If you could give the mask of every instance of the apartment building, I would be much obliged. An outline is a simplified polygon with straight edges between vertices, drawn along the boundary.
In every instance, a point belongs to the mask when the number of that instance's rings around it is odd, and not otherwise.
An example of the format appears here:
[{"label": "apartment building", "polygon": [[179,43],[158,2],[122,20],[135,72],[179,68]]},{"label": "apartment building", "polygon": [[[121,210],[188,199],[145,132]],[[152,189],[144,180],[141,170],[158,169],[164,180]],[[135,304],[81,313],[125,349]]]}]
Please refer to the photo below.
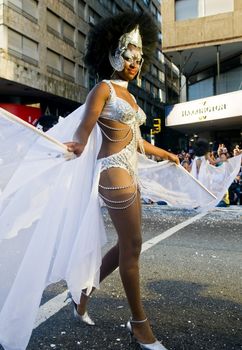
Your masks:
[{"label": "apartment building", "polygon": [[[88,92],[94,84],[94,78],[89,75],[83,62],[86,36],[91,25],[95,24],[100,18],[119,13],[125,10],[140,11],[149,11],[161,30],[160,0],[154,0],[57,0],[0,0],[0,104],[11,110],[10,105],[26,105],[39,108],[39,113],[50,115],[65,115],[84,102]],[[142,79],[140,86],[134,81],[130,90],[136,94],[139,105],[147,112],[147,130],[143,130],[148,133],[153,124],[153,118],[164,118],[164,104],[169,96],[176,98],[178,91],[176,83],[167,84],[165,73],[169,63],[161,51],[161,40],[162,36],[160,31],[154,62]],[[168,71],[171,77],[172,66]],[[33,122],[33,118],[27,121]]]},{"label": "apartment building", "polygon": [[240,142],[242,131],[242,111],[241,104],[237,102],[242,99],[242,0],[167,0],[162,2],[162,26],[163,40],[162,45],[163,51],[180,69],[179,89],[181,93],[183,87],[186,92],[180,94],[182,103],[168,109],[168,115],[166,119],[166,125],[187,134],[190,139],[194,139],[194,134],[208,138],[211,142],[220,140],[230,144]]}]

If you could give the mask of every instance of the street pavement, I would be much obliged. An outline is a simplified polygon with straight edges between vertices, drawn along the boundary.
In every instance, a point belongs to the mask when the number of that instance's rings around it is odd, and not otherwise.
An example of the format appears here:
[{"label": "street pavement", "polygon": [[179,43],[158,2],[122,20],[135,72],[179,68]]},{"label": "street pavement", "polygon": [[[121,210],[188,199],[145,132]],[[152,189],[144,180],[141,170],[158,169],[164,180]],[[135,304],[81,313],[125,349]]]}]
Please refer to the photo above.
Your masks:
[{"label": "street pavement", "polygon": [[[237,350],[242,349],[242,206],[236,206],[225,208],[217,208],[203,216],[192,210],[173,209],[166,206],[152,205],[143,205],[143,235],[144,247],[141,257],[141,279],[143,300],[156,337],[170,350]],[[49,349],[62,350],[94,350],[117,349],[134,350],[135,346],[131,344],[125,325],[130,316],[129,310],[117,270],[111,276],[106,279],[90,300],[89,313],[96,323],[94,327],[81,325],[73,317],[72,305],[63,302],[66,286],[64,282],[49,286],[44,293],[40,310],[41,314],[34,330],[27,350],[45,350]],[[105,222],[107,229],[108,243],[104,250],[108,249],[116,241],[116,235],[106,211],[104,211]],[[50,308],[54,305],[56,310],[51,313]]]}]

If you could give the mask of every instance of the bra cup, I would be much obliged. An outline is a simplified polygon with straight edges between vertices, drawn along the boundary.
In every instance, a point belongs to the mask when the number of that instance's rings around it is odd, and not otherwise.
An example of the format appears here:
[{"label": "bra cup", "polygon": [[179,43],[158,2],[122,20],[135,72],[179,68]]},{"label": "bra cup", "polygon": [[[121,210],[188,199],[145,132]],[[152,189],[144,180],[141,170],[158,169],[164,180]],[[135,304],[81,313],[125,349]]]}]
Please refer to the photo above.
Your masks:
[{"label": "bra cup", "polygon": [[143,110],[140,108],[136,112],[128,102],[123,99],[118,97],[112,85],[109,81],[104,81],[109,85],[110,89],[110,97],[105,106],[100,116],[100,117],[113,120],[119,121],[125,124],[130,125],[136,124],[141,125],[146,121],[146,116]]}]

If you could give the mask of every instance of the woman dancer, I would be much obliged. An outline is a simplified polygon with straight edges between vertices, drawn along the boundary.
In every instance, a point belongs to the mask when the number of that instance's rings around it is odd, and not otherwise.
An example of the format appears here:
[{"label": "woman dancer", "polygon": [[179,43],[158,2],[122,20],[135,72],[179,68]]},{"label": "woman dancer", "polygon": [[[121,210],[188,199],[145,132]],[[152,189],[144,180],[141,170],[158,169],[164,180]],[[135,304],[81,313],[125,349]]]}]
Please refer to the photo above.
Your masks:
[{"label": "woman dancer", "polygon": [[[100,282],[119,266],[119,270],[123,285],[130,307],[132,316],[127,326],[142,349],[166,349],[155,339],[141,301],[139,278],[139,259],[141,248],[141,211],[139,186],[137,178],[137,150],[179,163],[177,156],[160,149],[141,139],[139,127],[146,119],[144,112],[139,108],[134,97],[128,92],[128,83],[137,77],[151,57],[152,51],[157,39],[155,25],[147,14],[124,13],[116,17],[105,19],[92,29],[89,34],[87,50],[85,61],[91,72],[107,80],[103,80],[92,89],[87,98],[84,117],[75,134],[75,142],[67,143],[69,151],[74,152],[78,157],[82,154],[92,129],[97,122],[104,137],[98,157],[100,168],[99,194],[106,205],[118,235],[118,243],[104,256],[101,267],[100,276]],[[84,290],[80,302],[74,309],[75,316],[89,324],[93,324],[86,311],[86,305],[88,298]]]},{"label": "woman dancer", "polygon": [[[187,172],[174,164],[179,162],[177,157],[142,140],[140,135],[139,126],[146,118],[127,89],[128,82],[140,74],[151,57],[157,38],[154,23],[147,14],[126,13],[104,20],[90,32],[85,63],[102,79],[90,93],[85,104],[63,119],[45,134],[20,123],[17,119],[0,109],[0,301],[0,342],[5,350],[24,350],[27,346],[38,311],[43,291],[51,283],[66,280],[75,308],[75,315],[84,322],[92,323],[85,312],[88,293],[118,266],[130,306],[132,318],[127,327],[141,348],[157,350],[165,348],[154,337],[141,302],[140,296],[138,263],[141,245],[140,222],[140,187],[145,196],[167,201],[172,204],[191,208],[198,207],[211,200],[211,195],[194,181]],[[100,207],[99,198],[105,201],[118,234],[118,242],[102,260],[101,248],[105,241],[105,229]],[[138,154],[136,150],[174,161],[155,163]],[[80,156],[68,161],[72,155],[62,143],[73,139],[74,134],[74,141],[67,143],[69,150]],[[141,182],[137,178],[136,158],[139,162],[138,174]]]}]

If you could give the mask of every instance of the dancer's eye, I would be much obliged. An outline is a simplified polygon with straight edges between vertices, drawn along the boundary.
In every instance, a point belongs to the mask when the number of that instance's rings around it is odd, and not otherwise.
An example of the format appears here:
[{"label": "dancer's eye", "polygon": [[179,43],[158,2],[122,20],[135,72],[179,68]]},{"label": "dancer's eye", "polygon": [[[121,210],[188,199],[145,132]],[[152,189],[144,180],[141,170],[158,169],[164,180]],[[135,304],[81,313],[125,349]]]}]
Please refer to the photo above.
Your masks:
[{"label": "dancer's eye", "polygon": [[134,63],[138,65],[141,65],[142,61],[142,57],[141,59],[134,57],[132,57],[125,55],[123,57],[127,62],[131,63],[135,64]]}]

